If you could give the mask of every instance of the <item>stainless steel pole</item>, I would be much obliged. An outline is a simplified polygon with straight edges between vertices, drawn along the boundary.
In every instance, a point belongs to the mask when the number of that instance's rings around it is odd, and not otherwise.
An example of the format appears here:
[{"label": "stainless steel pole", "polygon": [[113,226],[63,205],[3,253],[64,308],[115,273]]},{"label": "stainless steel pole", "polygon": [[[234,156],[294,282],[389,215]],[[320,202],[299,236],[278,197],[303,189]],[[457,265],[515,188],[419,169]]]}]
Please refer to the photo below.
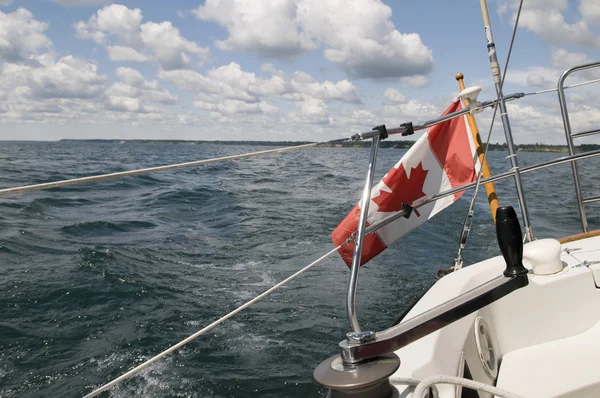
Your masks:
[{"label": "stainless steel pole", "polygon": [[524,223],[526,240],[533,241],[533,233],[530,222],[517,159],[515,151],[511,128],[504,97],[502,91],[502,87],[500,67],[498,62],[495,45],[493,39],[488,10],[486,0],[480,0],[487,42],[488,52],[492,73],[497,94],[499,110],[504,129],[511,165],[514,172],[514,176],[519,204]]},{"label": "stainless steel pole", "polygon": [[378,152],[380,137],[376,136],[372,138],[369,167],[360,206],[361,210],[359,220],[354,251],[347,297],[347,312],[349,321],[352,331],[356,333],[361,332],[360,326],[358,322],[356,308],[356,292],[364,239],[365,235],[367,217],[369,208],[370,197],[375,168],[376,160]]},{"label": "stainless steel pole", "polygon": [[[600,66],[600,62],[596,62],[574,67],[564,72],[560,78],[557,85],[557,89],[561,111],[569,154],[574,155],[573,135],[572,135],[566,100],[564,92],[564,82],[569,75],[574,72]],[[573,177],[575,186],[578,205],[580,213],[583,232],[588,232],[588,225],[583,196],[580,183],[578,169],[576,161],[571,163]]]}]

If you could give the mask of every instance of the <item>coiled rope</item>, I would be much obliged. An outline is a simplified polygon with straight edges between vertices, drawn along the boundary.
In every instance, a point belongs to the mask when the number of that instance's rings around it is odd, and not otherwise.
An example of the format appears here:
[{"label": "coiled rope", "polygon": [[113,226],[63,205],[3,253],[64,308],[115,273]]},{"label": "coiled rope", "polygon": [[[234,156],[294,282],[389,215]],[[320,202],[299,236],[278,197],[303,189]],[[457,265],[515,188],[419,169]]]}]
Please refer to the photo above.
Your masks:
[{"label": "coiled rope", "polygon": [[523,398],[523,397],[499,388],[483,383],[455,376],[436,375],[426,378],[420,382],[414,392],[413,397],[418,398],[426,398],[430,387],[436,384],[445,384],[458,385],[467,388],[485,392],[493,396],[503,398]]},{"label": "coiled rope", "polygon": [[148,360],[88,394],[83,397],[88,398],[94,397],[110,388],[120,382],[138,373],[157,361],[173,352],[219,325],[228,319],[260,300],[287,283],[309,270],[322,261],[334,253],[344,245],[345,243],[338,246],[292,275],[278,283],[254,298],[248,301],[204,328],[200,330]]}]

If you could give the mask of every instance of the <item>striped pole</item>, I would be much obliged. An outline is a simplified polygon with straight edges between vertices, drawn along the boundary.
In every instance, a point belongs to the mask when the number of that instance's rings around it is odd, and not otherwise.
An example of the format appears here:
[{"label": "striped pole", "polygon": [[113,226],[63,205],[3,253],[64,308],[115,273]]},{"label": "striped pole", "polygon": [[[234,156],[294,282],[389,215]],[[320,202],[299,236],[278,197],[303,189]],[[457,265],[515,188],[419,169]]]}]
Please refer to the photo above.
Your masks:
[{"label": "striped pole", "polygon": [[[491,177],[491,174],[487,160],[485,156],[485,149],[481,139],[475,119],[473,115],[467,114],[466,116],[470,127],[478,156],[479,161],[481,165],[482,177],[487,178]],[[496,209],[498,208],[499,204],[494,184],[492,181],[484,185],[486,192],[489,205],[494,223],[496,222]],[[464,78],[463,74],[459,72],[455,77],[458,82],[461,91],[465,89],[465,85],[463,79]],[[465,99],[465,106],[468,106],[468,101]]]}]

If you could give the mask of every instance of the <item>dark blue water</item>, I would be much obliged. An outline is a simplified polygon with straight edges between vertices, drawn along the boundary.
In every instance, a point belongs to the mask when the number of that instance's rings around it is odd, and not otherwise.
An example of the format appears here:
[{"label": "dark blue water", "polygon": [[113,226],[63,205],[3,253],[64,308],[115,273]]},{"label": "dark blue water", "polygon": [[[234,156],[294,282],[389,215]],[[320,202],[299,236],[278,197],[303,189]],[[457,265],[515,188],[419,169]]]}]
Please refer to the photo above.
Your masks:
[{"label": "dark blue water", "polygon": [[[330,233],[359,198],[369,149],[315,148],[292,153],[264,157],[0,198],[0,397],[78,397],[106,382],[214,321],[331,249]],[[337,254],[267,298],[132,379],[125,381],[102,396],[187,397],[320,397],[324,391],[312,381],[312,370],[323,359],[333,354],[347,330],[344,296],[349,272]],[[361,272],[358,295],[359,317],[363,328],[375,330],[388,327],[403,309],[433,283],[433,270],[451,265],[456,252],[458,236],[471,195],[467,193],[455,204],[369,263]],[[203,145],[64,143],[2,143],[0,181],[2,188],[267,149],[258,147]],[[580,232],[569,166],[563,166],[523,177],[537,237],[557,237]],[[483,194],[476,207],[476,222],[465,256],[467,264],[498,254],[491,221]],[[376,176],[381,177],[405,152],[401,150],[382,149]],[[583,162],[582,178],[587,193],[598,187],[594,160]],[[498,183],[500,203],[517,205],[510,183]],[[522,153],[521,163],[527,165],[561,156],[547,153]],[[504,152],[490,153],[493,171],[505,171]],[[597,208],[590,209],[590,225],[598,225]]]}]

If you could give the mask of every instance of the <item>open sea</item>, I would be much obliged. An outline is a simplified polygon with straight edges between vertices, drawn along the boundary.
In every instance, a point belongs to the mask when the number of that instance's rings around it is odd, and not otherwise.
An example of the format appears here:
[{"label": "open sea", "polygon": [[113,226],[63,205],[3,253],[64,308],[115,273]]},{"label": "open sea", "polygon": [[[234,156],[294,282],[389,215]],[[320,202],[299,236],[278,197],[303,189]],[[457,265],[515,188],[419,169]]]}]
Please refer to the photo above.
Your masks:
[{"label": "open sea", "polygon": [[[342,148],[314,148],[288,153],[0,198],[0,397],[80,397],[207,325],[332,249],[331,232],[360,198],[370,149]],[[337,352],[337,345],[349,329],[344,307],[349,272],[337,253],[281,289],[139,374],[104,393],[102,397],[321,397],[325,391],[312,380],[312,372],[319,362]],[[412,232],[361,269],[358,294],[358,317],[364,329],[377,330],[389,327],[403,310],[434,283],[434,270],[451,266],[457,250],[459,235],[472,193],[468,192],[455,204]],[[0,188],[4,188],[269,149],[257,146],[64,142],[2,142],[0,154]],[[558,237],[581,232],[569,164],[522,176],[536,237]],[[466,265],[499,254],[483,187],[477,200],[475,224],[464,256]],[[597,195],[600,189],[598,160],[580,161],[585,193]],[[399,159],[405,150],[381,149],[375,178],[380,179]],[[496,183],[501,204],[517,206],[511,181]],[[565,155],[554,153],[520,153],[522,167]],[[501,172],[509,169],[505,152],[489,153],[492,171]],[[590,227],[599,227],[598,207],[588,207]]]}]

